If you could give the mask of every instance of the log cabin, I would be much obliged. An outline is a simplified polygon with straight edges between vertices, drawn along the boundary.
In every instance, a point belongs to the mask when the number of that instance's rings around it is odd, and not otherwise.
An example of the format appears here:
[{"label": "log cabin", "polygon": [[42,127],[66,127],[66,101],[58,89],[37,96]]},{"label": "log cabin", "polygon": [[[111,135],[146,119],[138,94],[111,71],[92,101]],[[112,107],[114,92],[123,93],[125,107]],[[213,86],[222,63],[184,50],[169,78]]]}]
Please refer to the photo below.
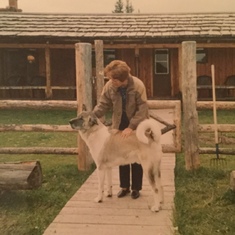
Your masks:
[{"label": "log cabin", "polygon": [[[211,73],[210,69],[211,64],[215,64],[215,78],[217,88],[224,88],[228,85],[230,89],[218,89],[217,96],[222,99],[227,97],[235,98],[234,90],[235,80],[235,12],[227,13],[194,13],[148,14],[61,14],[12,12],[0,11],[0,99],[52,99],[75,100],[76,96],[75,85],[76,81],[75,60],[75,44],[81,42],[91,43],[94,50],[95,40],[103,40],[104,65],[115,59],[125,60],[130,67],[132,74],[140,78],[145,83],[148,99],[181,99],[181,47],[183,41],[196,41],[197,48],[196,53],[198,85],[198,99],[211,99],[211,93]],[[92,56],[95,81],[95,51]]]}]

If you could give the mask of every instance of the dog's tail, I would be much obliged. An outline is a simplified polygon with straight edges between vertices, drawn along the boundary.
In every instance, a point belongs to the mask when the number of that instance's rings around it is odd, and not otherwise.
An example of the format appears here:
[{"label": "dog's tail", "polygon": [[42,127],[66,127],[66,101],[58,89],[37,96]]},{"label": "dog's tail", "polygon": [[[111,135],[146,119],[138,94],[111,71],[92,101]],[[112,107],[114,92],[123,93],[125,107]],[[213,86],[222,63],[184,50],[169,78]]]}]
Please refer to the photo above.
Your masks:
[{"label": "dog's tail", "polygon": [[143,143],[148,144],[152,141],[156,142],[157,144],[160,140],[161,134],[161,130],[159,126],[158,122],[152,119],[145,119],[145,120],[141,122],[138,126],[136,130],[136,135],[138,140]]}]

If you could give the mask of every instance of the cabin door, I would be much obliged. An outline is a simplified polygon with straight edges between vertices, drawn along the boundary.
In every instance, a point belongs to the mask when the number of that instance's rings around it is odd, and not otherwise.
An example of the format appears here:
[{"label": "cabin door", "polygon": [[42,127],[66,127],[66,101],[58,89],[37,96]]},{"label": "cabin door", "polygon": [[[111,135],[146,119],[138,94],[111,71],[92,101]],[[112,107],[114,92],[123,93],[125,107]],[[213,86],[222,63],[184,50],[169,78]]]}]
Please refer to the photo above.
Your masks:
[{"label": "cabin door", "polygon": [[167,49],[156,49],[154,53],[154,64],[153,69],[154,67],[153,76],[153,95],[154,97],[165,98],[169,98],[171,95],[171,82],[170,69],[169,60],[170,62],[169,55],[169,50]]}]

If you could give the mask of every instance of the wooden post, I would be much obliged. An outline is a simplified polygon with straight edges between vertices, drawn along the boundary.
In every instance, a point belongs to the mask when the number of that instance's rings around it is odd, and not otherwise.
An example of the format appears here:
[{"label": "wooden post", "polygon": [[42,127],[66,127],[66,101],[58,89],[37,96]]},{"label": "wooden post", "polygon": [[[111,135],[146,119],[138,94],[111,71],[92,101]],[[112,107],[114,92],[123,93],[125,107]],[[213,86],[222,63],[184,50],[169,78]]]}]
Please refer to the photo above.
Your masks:
[{"label": "wooden post", "polygon": [[139,77],[139,48],[135,48],[135,76],[138,77]]},{"label": "wooden post", "polygon": [[49,47],[46,47],[45,49],[45,53],[46,69],[46,89],[45,94],[46,92],[46,98],[49,99],[52,97],[51,81],[51,72],[50,57],[50,51]]},{"label": "wooden post", "polygon": [[181,45],[178,50],[178,54],[179,68],[179,74],[178,72],[179,80],[179,90],[182,95],[182,67],[183,69],[182,62],[182,45]]},{"label": "wooden post", "polygon": [[[88,111],[91,111],[93,107],[92,106],[92,52],[92,48],[91,44],[87,43],[76,43],[75,45],[76,67],[76,74],[77,100],[78,108],[77,110],[79,114],[84,108]],[[87,170],[89,169],[92,162],[92,159],[89,153],[89,151],[85,143],[78,134],[78,169],[81,170]]]},{"label": "wooden post", "polygon": [[235,191],[235,170],[231,172],[230,175],[230,186],[231,190]]},{"label": "wooden post", "polygon": [[97,102],[99,101],[100,97],[104,84],[104,71],[103,73],[104,68],[104,64],[103,47],[103,41],[101,40],[95,40],[95,47],[96,65],[96,96]]},{"label": "wooden post", "polygon": [[184,147],[186,170],[190,170],[198,168],[200,165],[199,157],[198,124],[198,116],[196,108],[197,99],[196,80],[196,42],[190,41],[182,43],[182,87],[183,109],[184,131],[184,140],[185,142]]}]

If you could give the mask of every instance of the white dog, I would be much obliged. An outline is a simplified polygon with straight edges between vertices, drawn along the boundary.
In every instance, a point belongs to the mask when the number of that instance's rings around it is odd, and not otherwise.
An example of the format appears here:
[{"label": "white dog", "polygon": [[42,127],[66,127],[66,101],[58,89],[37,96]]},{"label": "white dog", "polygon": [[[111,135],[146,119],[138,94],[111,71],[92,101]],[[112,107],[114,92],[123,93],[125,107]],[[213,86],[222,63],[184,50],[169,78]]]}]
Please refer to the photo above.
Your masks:
[{"label": "white dog", "polygon": [[95,200],[97,202],[102,202],[104,188],[105,174],[107,174],[107,179],[108,189],[107,196],[112,197],[112,167],[115,166],[130,164],[136,162],[141,164],[145,175],[148,179],[153,191],[154,197],[154,204],[151,209],[153,211],[159,211],[163,202],[163,190],[161,184],[161,177],[160,166],[162,154],[162,147],[160,142],[161,130],[156,121],[152,119],[147,119],[143,121],[138,125],[137,130],[132,133],[129,137],[125,138],[121,137],[120,131],[109,131],[108,127],[101,123],[99,119],[91,112],[84,111],[77,116],[79,117],[70,120],[71,127],[78,130],[81,137],[85,142],[89,148],[89,149],[97,167],[99,183],[98,195]]}]

